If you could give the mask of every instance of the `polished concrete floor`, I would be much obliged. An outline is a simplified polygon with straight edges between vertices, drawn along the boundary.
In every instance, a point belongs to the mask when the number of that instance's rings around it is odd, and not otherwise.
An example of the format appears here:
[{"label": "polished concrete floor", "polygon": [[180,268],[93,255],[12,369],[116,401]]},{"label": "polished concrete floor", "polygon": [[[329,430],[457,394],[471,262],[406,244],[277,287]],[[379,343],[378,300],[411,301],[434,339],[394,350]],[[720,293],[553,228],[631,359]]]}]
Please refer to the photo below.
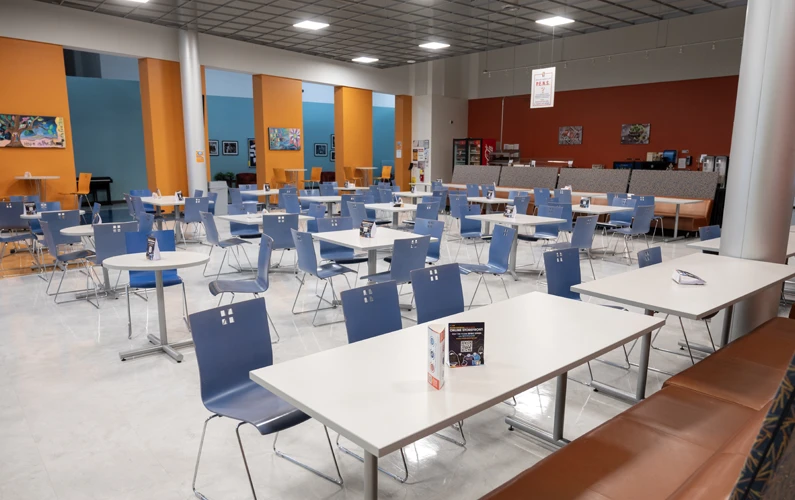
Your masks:
[{"label": "polished concrete floor", "polygon": [[[56,305],[44,294],[46,283],[35,275],[0,280],[0,315],[3,319],[0,345],[0,500],[183,499],[192,498],[191,481],[203,421],[210,415],[201,403],[196,358],[192,349],[183,349],[184,360],[180,365],[162,354],[121,362],[117,352],[147,345],[146,334],[158,332],[156,302],[132,296],[133,338],[128,341],[126,299],[102,299],[100,310],[83,302]],[[381,474],[380,498],[415,499],[477,498],[549,454],[550,448],[518,432],[509,432],[503,417],[514,414],[551,429],[555,386],[552,381],[517,397],[517,407],[500,404],[466,421],[466,449],[431,436],[406,448],[410,476],[405,486]],[[242,434],[259,498],[306,499],[362,497],[362,465],[347,455],[337,454],[345,485],[339,488],[273,455],[270,437],[261,437],[253,428],[243,427]],[[265,300],[282,340],[273,348],[276,363],[346,344],[344,324],[313,328],[310,314],[294,315],[289,312],[299,284],[291,273],[275,272]],[[234,432],[235,422],[221,418],[209,425],[199,477],[199,489],[211,499],[251,499]],[[565,435],[573,439],[629,407],[577,383],[569,383]],[[330,473],[334,469],[322,426],[312,420],[279,435],[281,449]],[[189,306],[193,312],[216,306],[217,301],[208,292],[208,282],[201,267],[179,270],[186,283]],[[178,288],[166,289],[168,324],[172,340],[186,339],[189,335],[180,315],[181,297]],[[595,378],[629,389],[635,385],[636,373],[593,362]],[[613,256],[593,262],[597,279],[637,268]],[[654,351],[650,361],[654,367],[675,372],[690,366],[690,359]],[[512,296],[546,288],[534,274],[522,274],[518,281],[506,280]],[[682,337],[677,320],[671,318],[656,343],[674,350]],[[684,320],[691,342],[707,343],[705,323]],[[666,260],[692,253],[683,242],[660,243]],[[307,308],[317,304],[313,282],[300,295],[297,306]],[[530,244],[520,243],[519,265],[533,263]],[[648,381],[648,393],[658,390],[667,376],[652,372]],[[442,250],[443,262],[450,262],[459,244],[445,241]],[[506,297],[497,277],[489,278],[494,301]],[[466,275],[463,279],[465,299],[470,300],[477,278]],[[401,464],[397,453],[381,460],[383,466],[393,468]],[[459,261],[475,261],[473,247],[462,248]],[[320,313],[319,320],[343,319],[341,310]],[[583,366],[570,374],[573,379],[588,381],[588,371]],[[619,363],[624,357],[617,349],[605,357]],[[717,338],[722,320],[719,315],[710,327]],[[591,280],[590,266],[582,260],[583,279]],[[66,285],[79,288],[85,281],[73,276]],[[216,251],[209,268],[216,269],[222,255]],[[489,300],[482,286],[475,304]],[[192,243],[189,250],[207,252],[210,248]],[[288,251],[283,263],[292,263],[293,255]],[[256,259],[254,244],[248,253]]]}]

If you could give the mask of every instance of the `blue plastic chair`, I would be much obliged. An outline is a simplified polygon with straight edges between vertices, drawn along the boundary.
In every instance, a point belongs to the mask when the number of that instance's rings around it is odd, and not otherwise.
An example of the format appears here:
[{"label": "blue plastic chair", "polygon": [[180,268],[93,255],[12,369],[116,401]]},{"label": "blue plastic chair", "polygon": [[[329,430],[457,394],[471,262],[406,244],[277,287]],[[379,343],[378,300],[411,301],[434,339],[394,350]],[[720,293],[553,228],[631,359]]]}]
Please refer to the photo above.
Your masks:
[{"label": "blue plastic chair", "polygon": [[359,202],[349,202],[348,205],[350,215],[353,221],[354,227],[359,227],[364,219],[377,225],[391,224],[391,220],[383,219],[376,219],[368,214],[365,208],[365,203]]},{"label": "blue plastic chair", "polygon": [[280,202],[283,206],[279,207],[284,209],[286,213],[291,214],[300,214],[301,210],[297,194],[290,193],[284,194],[280,193],[279,198]]},{"label": "blue plastic chair", "polygon": [[290,250],[294,248],[294,239],[292,236],[292,230],[298,230],[299,214],[273,214],[271,215],[263,215],[262,234],[266,234],[273,239],[273,250],[282,250],[279,262],[274,265],[274,268],[280,267],[286,250]]},{"label": "blue plastic chair", "polygon": [[305,197],[309,196],[313,196],[312,189],[306,189],[302,190],[299,190],[299,201],[300,207],[302,212],[308,210],[311,202],[303,199]]},{"label": "blue plastic chair", "polygon": [[565,189],[554,189],[554,198],[552,201],[559,204],[567,204],[572,205],[572,194],[571,190]]},{"label": "blue plastic chair", "polygon": [[492,274],[500,277],[504,287],[506,297],[510,298],[504,279],[504,275],[508,270],[510,254],[516,229],[506,226],[496,225],[493,230],[492,239],[489,250],[488,261],[486,264],[460,264],[460,272],[466,275],[473,273],[479,274],[480,276],[471,300],[469,307],[471,309],[479,286],[482,280],[485,286],[491,302],[493,302],[485,277],[486,274]]},{"label": "blue plastic chair", "polygon": [[276,455],[338,485],[343,483],[328,431],[324,426],[337,473],[337,478],[333,478],[300,462],[275,448],[279,433],[307,421],[311,418],[250,379],[250,371],[273,365],[273,355],[268,325],[268,315],[264,298],[235,303],[192,314],[190,318],[199,371],[202,403],[213,414],[205,420],[195,467],[192,487],[196,498],[207,498],[195,488],[197,479],[204,439],[209,421],[218,417],[225,417],[238,422],[236,434],[252,494],[256,500],[256,494],[239,430],[244,424],[250,424],[262,435],[275,434],[273,447]]},{"label": "blue plastic chair", "polygon": [[[240,272],[243,270],[239,258],[240,245],[245,245],[251,243],[248,240],[236,237],[221,240],[215,223],[214,216],[208,212],[201,212],[201,219],[205,227],[207,243],[211,245],[209,256],[211,257],[214,248],[218,247],[224,251],[218,271],[215,275],[216,281],[220,275],[230,249],[236,249],[232,253],[239,267],[233,272]],[[206,277],[213,276],[206,273],[209,261],[205,264],[202,275]],[[249,268],[253,268],[245,250],[243,250],[244,255],[249,265]],[[223,274],[233,274],[230,272]]]},{"label": "blue plastic chair", "polygon": [[593,279],[596,280],[590,252],[592,245],[598,216],[580,216],[577,220],[572,233],[571,241],[553,243],[546,248],[549,250],[554,250],[572,248],[585,251],[587,255],[592,272]]},{"label": "blue plastic chair", "polygon": [[[636,212],[635,210],[637,206],[637,198],[629,198],[616,195],[613,199],[610,206],[625,207],[631,208],[634,210],[623,212],[618,212],[610,215],[610,218],[608,222],[598,222],[597,227],[607,230],[624,227],[629,227],[632,223]],[[652,215],[653,213],[653,205],[652,207]]]},{"label": "blue plastic chair", "polygon": [[459,223],[460,228],[461,209],[468,205],[467,198],[466,194],[462,193],[450,193],[449,195],[450,213],[450,217],[455,221],[456,219]]},{"label": "blue plastic chair", "polygon": [[40,202],[40,197],[37,195],[25,195],[23,196],[9,196],[9,201],[14,202],[33,202],[37,203]]},{"label": "blue plastic chair", "polygon": [[[36,205],[37,212],[56,211],[61,211],[61,202],[38,202]],[[32,219],[27,221],[31,232],[36,235],[39,236],[43,235],[38,219]]]},{"label": "blue plastic chair", "polygon": [[[295,309],[301,290],[305,283],[307,274],[325,282],[315,310],[312,322],[313,326],[324,326],[315,324],[318,311],[336,308],[337,297],[333,284],[333,277],[343,276],[347,273],[356,273],[351,269],[335,263],[318,264],[314,245],[311,234],[293,229],[291,231],[298,257],[298,269],[304,273],[300,280],[300,284],[292,308],[293,315],[311,312],[313,310],[296,311]],[[328,285],[331,285],[332,299],[332,306],[321,309],[320,305]],[[323,324],[326,325],[340,322],[339,321]]]},{"label": "blue plastic chair", "polygon": [[705,241],[722,237],[721,236],[721,230],[720,226],[717,225],[705,226],[699,228],[699,233],[700,241]]},{"label": "blue plastic chair", "polygon": [[[72,211],[43,213],[40,223],[45,242],[50,254],[56,260],[46,290],[47,296],[53,296],[56,304],[84,300],[99,309],[97,286],[90,260],[96,254],[92,251],[86,249],[70,250],[63,253],[58,252],[59,247],[81,242],[79,238],[64,236],[60,233],[61,229],[80,225],[80,217],[78,209]],[[74,272],[81,266],[86,277],[86,285],[85,289],[61,291],[64,279],[69,271],[69,264],[75,264]],[[59,301],[60,293],[84,293],[85,297],[81,299],[76,298],[71,300]],[[54,274],[59,268],[62,272],[61,277],[57,290],[53,293],[48,292],[54,280]],[[89,296],[93,291],[95,302],[91,302]]]},{"label": "blue plastic chair", "polygon": [[218,194],[217,192],[210,192],[206,195],[209,200],[209,207],[208,211],[212,214],[214,215],[215,213],[215,206],[217,202]]},{"label": "blue plastic chair", "polygon": [[[153,194],[151,190],[147,189],[134,189],[129,191],[129,195],[133,197],[151,197]],[[144,204],[143,206],[144,210],[148,213],[156,213],[156,210],[154,206],[150,204]]]},{"label": "blue plastic chair", "polygon": [[[98,265],[102,265],[105,260],[115,256],[127,254],[125,233],[138,231],[140,225],[135,221],[130,222],[114,223],[102,223],[93,225],[94,239],[94,246],[96,254],[94,262]],[[109,277],[107,269],[103,269],[103,278],[108,281]],[[110,284],[106,282],[104,285],[105,290],[110,290]],[[124,271],[120,271],[117,277],[116,285]],[[152,218],[152,214],[143,214],[143,216]]]},{"label": "blue plastic chair", "polygon": [[134,217],[138,217],[141,214],[153,213],[146,210],[144,203],[142,201],[141,197],[137,196],[131,196],[130,201],[133,208]]},{"label": "blue plastic chair", "polygon": [[[229,222],[230,232],[232,236],[243,238],[259,238],[263,235],[259,230],[257,225],[238,223],[240,222]],[[244,215],[250,212],[247,211],[248,206],[244,207],[239,205],[228,205],[228,215]]]},{"label": "blue plastic chair", "polygon": [[394,247],[390,270],[383,272],[369,275],[361,278],[367,280],[371,283],[382,283],[388,281],[394,281],[398,284],[410,283],[411,279],[411,270],[425,268],[426,259],[430,242],[430,236],[420,236],[422,237],[401,239],[394,242]]},{"label": "blue plastic chair", "polygon": [[566,220],[566,222],[559,224],[559,230],[561,231],[568,232],[572,231],[573,225],[573,218],[572,203],[559,203],[552,201],[548,202],[548,206],[558,206],[562,208],[561,213],[561,218]]},{"label": "blue plastic chair", "polygon": [[153,229],[155,215],[146,213],[142,213],[136,218],[138,225],[138,231],[141,232],[150,233]]},{"label": "blue plastic chair", "polygon": [[[639,206],[635,208],[635,216],[630,227],[624,227],[612,230],[612,234],[622,234],[624,238],[625,250],[628,260],[628,265],[632,265],[632,258],[629,246],[629,241],[635,236],[643,235],[647,248],[649,247],[647,234],[650,230],[651,221],[654,214],[654,206]],[[617,247],[618,241],[615,242],[614,251]]]},{"label": "blue plastic chair", "polygon": [[[532,242],[537,241],[549,241],[559,239],[560,224],[542,224],[535,226],[535,232],[530,235],[519,233],[518,238],[519,240]],[[541,217],[558,218],[562,218],[563,207],[555,205],[545,205],[538,208],[538,212],[537,216]]]},{"label": "blue plastic chair", "polygon": [[523,194],[512,198],[514,207],[515,207],[516,213],[522,215],[526,215],[529,207],[530,201],[530,196]]},{"label": "blue plastic chair", "polygon": [[544,188],[533,188],[534,200],[534,205],[537,212],[540,207],[545,206],[549,203],[551,196],[550,189]]},{"label": "blue plastic chair", "polygon": [[341,195],[340,210],[340,217],[350,217],[350,212],[349,208],[348,203],[352,201],[359,202],[363,202],[364,198],[363,196],[357,195],[344,194]]},{"label": "blue plastic chair", "polygon": [[[24,241],[31,242],[36,240],[35,234],[42,234],[40,226],[37,220],[26,221],[20,218],[24,208],[24,202],[2,202],[0,205],[0,245],[0,269],[2,269],[2,262],[6,247],[10,243],[18,243]],[[38,232],[34,231],[34,221]]]},{"label": "blue plastic chair", "polygon": [[608,206],[614,206],[612,201],[616,198],[621,198],[625,199],[629,197],[627,193],[613,193],[609,192],[607,193],[606,194],[607,198]]},{"label": "blue plastic chair", "polygon": [[466,194],[467,198],[478,197],[480,197],[480,186],[477,184],[466,184]]},{"label": "blue plastic chair", "polygon": [[245,193],[248,191],[253,191],[257,190],[257,184],[241,184],[239,186],[241,198],[243,203],[252,203],[257,204],[259,199],[258,195]]},{"label": "blue plastic chair", "polygon": [[228,188],[230,204],[235,205],[242,206],[243,202],[240,188]]},{"label": "blue plastic chair", "polygon": [[[636,206],[644,206],[649,205],[655,208],[655,196],[649,195],[643,195],[634,197],[636,200]],[[663,221],[663,216],[657,215],[653,215],[652,220],[655,225],[654,230],[652,234],[652,242],[653,244],[657,229],[662,225]]]},{"label": "blue plastic chair", "polygon": [[309,208],[307,215],[313,219],[307,220],[307,232],[314,233],[318,231],[317,226],[317,219],[325,218],[326,212],[326,205],[323,203],[312,203]]},{"label": "blue plastic chair", "polygon": [[199,198],[203,197],[204,193],[202,190],[196,189],[195,189],[193,193],[193,197],[198,198]]},{"label": "blue plastic chair", "polygon": [[525,191],[517,190],[510,190],[508,196],[508,200],[513,200],[517,197],[522,196],[527,196],[529,199],[529,192]]},{"label": "blue plastic chair", "polygon": [[432,191],[432,196],[439,199],[440,203],[440,213],[446,210],[448,201],[448,196],[449,192],[447,188],[440,188],[438,189],[434,188]]},{"label": "blue plastic chair", "polygon": [[378,199],[379,203],[392,203],[392,192],[388,186],[384,189],[378,189]]},{"label": "blue plastic chair", "polygon": [[460,214],[460,240],[458,249],[454,259],[457,263],[458,255],[465,240],[472,240],[476,253],[477,261],[480,262],[477,241],[482,239],[482,226],[481,221],[477,220],[469,219],[468,216],[477,215],[481,215],[481,208],[479,204],[465,205],[459,200],[455,202],[459,204],[458,210]]},{"label": "blue plastic chair", "polygon": [[483,184],[480,186],[481,190],[481,195],[482,197],[486,197],[489,190],[494,190],[495,192],[495,197],[496,195],[496,189],[494,185],[492,184]]},{"label": "blue plastic chair", "polygon": [[438,204],[435,202],[426,202],[424,201],[416,205],[417,207],[414,220],[405,220],[404,223],[408,226],[414,226],[419,219],[432,220],[438,220]]},{"label": "blue plastic chair", "polygon": [[[357,256],[352,248],[347,247],[324,241],[319,242],[321,260],[334,262],[338,264],[346,265],[359,264],[368,260],[368,256]],[[353,229],[353,220],[349,217],[337,217],[333,218],[328,218],[318,219],[317,224],[317,228],[318,232],[342,231]]]},{"label": "blue plastic chair", "polygon": [[455,263],[412,270],[411,277],[413,290],[416,301],[417,323],[424,323],[455,314],[463,312],[465,308],[460,269],[459,265]]},{"label": "blue plastic chair", "polygon": [[188,197],[184,199],[184,216],[180,221],[182,227],[180,232],[183,240],[183,244],[186,244],[185,231],[190,224],[194,224],[194,236],[198,235],[199,231],[199,226],[203,221],[201,213],[209,213],[209,198],[205,198]]},{"label": "blue plastic chair", "polygon": [[319,192],[320,196],[335,196],[336,194],[335,186],[333,184],[329,184],[323,183],[325,184],[321,184],[319,188]]}]

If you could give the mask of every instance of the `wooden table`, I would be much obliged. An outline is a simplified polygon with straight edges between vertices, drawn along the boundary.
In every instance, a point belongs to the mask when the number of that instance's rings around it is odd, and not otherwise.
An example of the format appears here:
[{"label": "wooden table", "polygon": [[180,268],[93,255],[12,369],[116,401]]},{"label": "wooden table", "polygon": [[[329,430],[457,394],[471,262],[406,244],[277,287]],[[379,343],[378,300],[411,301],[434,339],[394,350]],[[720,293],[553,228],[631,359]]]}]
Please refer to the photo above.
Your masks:
[{"label": "wooden table", "polygon": [[359,170],[363,171],[364,181],[365,186],[373,185],[372,184],[370,177],[371,178],[375,169],[375,167],[354,167],[358,170]]}]

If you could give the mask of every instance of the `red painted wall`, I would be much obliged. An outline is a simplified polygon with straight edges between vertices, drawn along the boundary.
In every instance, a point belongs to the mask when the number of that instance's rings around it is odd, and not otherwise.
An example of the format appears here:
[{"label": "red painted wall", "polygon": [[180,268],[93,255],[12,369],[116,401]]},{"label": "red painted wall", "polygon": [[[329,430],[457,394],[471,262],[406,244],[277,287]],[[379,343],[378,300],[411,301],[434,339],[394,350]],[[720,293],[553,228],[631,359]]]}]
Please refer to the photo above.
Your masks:
[{"label": "red painted wall", "polygon": [[[703,153],[714,155],[729,155],[730,150],[738,77],[726,77],[560,92],[555,95],[555,108],[530,110],[528,95],[505,97],[503,140],[506,144],[519,143],[521,158],[574,160],[575,166],[589,168],[593,164],[603,164],[610,169],[614,161],[633,159],[646,160],[646,152],[660,152],[667,149],[687,150],[693,157],[692,169],[696,169],[699,155]],[[469,100],[468,130],[469,137],[500,138],[501,98]],[[621,125],[631,123],[651,123],[650,145],[620,145]],[[558,145],[558,127],[583,126],[583,145],[569,146]]]}]

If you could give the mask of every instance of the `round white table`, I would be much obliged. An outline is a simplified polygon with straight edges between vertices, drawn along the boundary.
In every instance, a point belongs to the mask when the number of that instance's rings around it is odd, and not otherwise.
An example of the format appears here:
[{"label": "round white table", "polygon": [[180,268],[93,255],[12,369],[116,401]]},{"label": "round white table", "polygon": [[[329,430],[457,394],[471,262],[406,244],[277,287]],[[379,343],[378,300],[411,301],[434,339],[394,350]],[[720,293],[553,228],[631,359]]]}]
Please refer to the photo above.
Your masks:
[{"label": "round white table", "polygon": [[60,231],[62,235],[75,237],[79,237],[84,238],[93,237],[94,233],[93,225],[89,225],[85,224],[87,225],[82,225],[65,228]]},{"label": "round white table", "polygon": [[178,362],[182,362],[183,356],[174,349],[193,345],[193,339],[180,342],[169,344],[167,333],[163,281],[163,270],[185,268],[205,264],[209,259],[209,255],[201,253],[186,251],[165,251],[160,253],[162,259],[154,261],[147,259],[145,253],[128,254],[111,257],[103,261],[103,267],[123,271],[154,271],[156,278],[156,290],[160,336],[159,340],[150,336],[150,340],[156,345],[143,348],[118,353],[122,361],[136,357],[158,353],[166,353]]},{"label": "round white table", "polygon": [[41,200],[46,200],[46,180],[56,180],[60,179],[60,176],[48,176],[44,175],[34,176],[35,175],[27,176],[16,176],[15,179],[18,180],[25,180],[33,182],[35,186],[37,193]]},{"label": "round white table", "polygon": [[[28,214],[24,214],[20,215],[20,218],[24,220],[28,220],[41,219],[41,214],[44,213],[57,212],[61,212],[70,211],[68,210],[63,210],[59,211],[54,211],[38,212],[35,214],[30,215]],[[82,217],[85,213],[85,210],[80,210],[79,213]]]}]

